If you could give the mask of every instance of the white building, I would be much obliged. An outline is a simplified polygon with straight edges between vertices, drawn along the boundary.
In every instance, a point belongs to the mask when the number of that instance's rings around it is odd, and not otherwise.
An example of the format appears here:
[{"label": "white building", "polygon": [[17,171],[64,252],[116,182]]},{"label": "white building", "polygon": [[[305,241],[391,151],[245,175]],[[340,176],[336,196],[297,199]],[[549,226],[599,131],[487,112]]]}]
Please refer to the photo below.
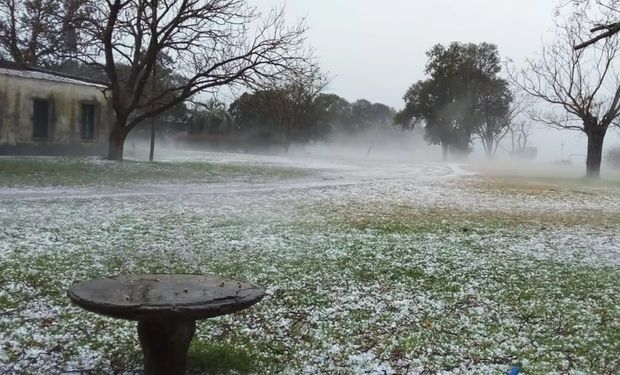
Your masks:
[{"label": "white building", "polygon": [[105,155],[111,120],[111,112],[104,94],[105,85],[85,79],[0,61],[0,154],[43,155]]}]

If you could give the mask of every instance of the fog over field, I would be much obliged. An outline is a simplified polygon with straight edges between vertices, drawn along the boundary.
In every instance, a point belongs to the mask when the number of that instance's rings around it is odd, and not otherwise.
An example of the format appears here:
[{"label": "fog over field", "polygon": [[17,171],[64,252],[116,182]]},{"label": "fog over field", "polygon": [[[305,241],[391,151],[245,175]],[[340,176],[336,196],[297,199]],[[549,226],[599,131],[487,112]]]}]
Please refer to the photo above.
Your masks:
[{"label": "fog over field", "polygon": [[[554,37],[555,16],[558,6],[566,2],[529,0],[519,1],[474,0],[457,2],[450,0],[441,0],[429,2],[402,0],[390,1],[389,6],[378,6],[371,0],[344,0],[335,2],[328,0],[319,0],[311,2],[291,1],[286,3],[289,19],[294,20],[304,16],[313,27],[309,30],[310,40],[321,59],[322,67],[333,75],[328,91],[336,92],[351,101],[362,97],[401,109],[404,104],[402,96],[411,83],[423,78],[424,66],[427,60],[425,52],[436,43],[447,44],[456,40],[476,42],[491,42],[499,46],[502,59],[511,60],[516,68],[523,67],[526,59],[539,57],[542,44],[551,42]],[[531,145],[538,148],[538,159],[544,162],[552,162],[571,157],[577,163],[584,162],[587,144],[586,135],[576,131],[560,131],[536,125],[531,138]],[[611,129],[605,141],[605,148],[620,146],[620,131]],[[283,2],[255,0],[255,4],[264,9]],[[472,156],[476,159],[484,158],[483,151],[478,143]]]},{"label": "fog over field", "polygon": [[[235,159],[246,160],[260,160],[264,157],[271,157],[283,164],[294,164],[304,168],[327,161],[335,162],[341,161],[368,166],[380,174],[382,169],[389,168],[391,163],[401,164],[425,162],[441,162],[441,148],[437,145],[429,145],[424,139],[422,128],[413,131],[403,131],[395,127],[384,127],[371,129],[357,134],[341,133],[331,134],[327,139],[301,144],[293,144],[288,153],[280,146],[258,148],[251,151],[229,147],[227,153],[236,152]],[[559,177],[582,177],[585,172],[585,155],[583,150],[586,146],[584,136],[571,137],[577,132],[563,132],[538,126],[531,136],[531,145],[537,148],[538,153],[535,158],[529,160],[510,157],[510,136],[504,139],[495,157],[491,160],[486,156],[478,142],[474,142],[472,153],[465,155],[452,155],[450,161],[465,165],[473,170],[481,170],[487,173],[513,174],[527,176],[530,172],[532,177],[547,175]],[[162,136],[157,138],[155,149],[156,160],[164,161],[197,159],[208,161],[220,159],[218,153],[224,150],[204,145],[188,145],[171,137]],[[137,136],[129,138],[126,150],[128,158],[134,160],[147,160],[149,151],[149,139]],[[607,179],[615,180],[620,178],[620,171],[612,168],[604,160],[601,172]],[[614,144],[616,132],[609,132],[606,150],[619,144]]]}]

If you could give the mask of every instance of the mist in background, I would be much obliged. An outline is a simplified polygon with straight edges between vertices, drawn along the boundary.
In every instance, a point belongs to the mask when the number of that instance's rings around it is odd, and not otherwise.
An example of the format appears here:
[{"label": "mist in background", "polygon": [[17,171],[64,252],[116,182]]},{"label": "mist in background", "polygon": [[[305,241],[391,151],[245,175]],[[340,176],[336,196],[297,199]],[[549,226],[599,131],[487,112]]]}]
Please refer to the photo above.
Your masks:
[{"label": "mist in background", "polygon": [[[402,97],[412,83],[424,78],[424,67],[427,60],[425,52],[437,43],[448,44],[453,41],[478,43],[485,42],[496,44],[503,58],[512,60],[518,69],[527,58],[537,58],[543,43],[553,40],[554,18],[559,2],[534,0],[513,1],[509,0],[470,0],[466,1],[438,0],[433,2],[414,0],[393,0],[383,3],[367,0],[329,0],[299,1],[253,0],[254,4],[264,10],[285,4],[288,18],[292,22],[305,17],[310,28],[308,41],[316,51],[323,69],[333,75],[328,89],[349,100],[363,97],[375,102],[384,103],[398,110],[405,106]],[[537,161],[551,162],[570,157],[577,163],[583,162],[586,151],[586,136],[579,132],[546,128],[535,125],[529,143],[538,150]],[[610,147],[620,145],[620,131],[611,128],[605,141],[604,154]],[[484,158],[480,145],[475,142],[470,158],[476,160]],[[507,154],[500,148],[497,159],[508,158]]]},{"label": "mist in background", "polygon": [[[428,58],[424,53],[437,43],[448,44],[454,40],[474,43],[487,42],[497,45],[502,58],[520,68],[527,58],[536,58],[543,44],[552,40],[555,26],[554,15],[558,5],[556,1],[527,0],[523,1],[472,0],[463,3],[450,0],[427,1],[393,0],[382,5],[370,0],[303,1],[253,0],[254,4],[265,11],[285,4],[287,16],[291,24],[304,17],[310,27],[308,41],[316,51],[322,67],[331,77],[327,91],[335,93],[351,102],[361,98],[388,105],[398,111],[404,107],[403,95],[412,83],[424,78],[424,68]],[[277,145],[262,145],[254,148],[241,145],[216,146],[206,143],[187,143],[174,136],[158,134],[157,148],[171,150],[185,147],[191,150],[297,156],[328,157],[334,156],[351,159],[372,160],[441,161],[441,147],[425,143],[422,125],[412,132],[381,124],[353,134],[335,129],[324,136],[305,142],[293,142],[288,153]],[[536,148],[537,154],[533,161],[512,158],[510,134],[504,138],[495,156],[495,161],[530,165],[534,162],[557,166],[562,162],[580,171],[584,170],[587,139],[582,132],[554,129],[533,123],[527,146]],[[452,155],[449,160],[477,163],[487,163],[488,159],[479,140],[473,138],[471,154],[458,158]],[[127,150],[130,154],[142,155],[147,132],[136,131],[128,140]],[[613,146],[620,146],[620,131],[612,127],[605,138],[604,153]],[[229,105],[241,94],[221,92],[220,97]]]}]

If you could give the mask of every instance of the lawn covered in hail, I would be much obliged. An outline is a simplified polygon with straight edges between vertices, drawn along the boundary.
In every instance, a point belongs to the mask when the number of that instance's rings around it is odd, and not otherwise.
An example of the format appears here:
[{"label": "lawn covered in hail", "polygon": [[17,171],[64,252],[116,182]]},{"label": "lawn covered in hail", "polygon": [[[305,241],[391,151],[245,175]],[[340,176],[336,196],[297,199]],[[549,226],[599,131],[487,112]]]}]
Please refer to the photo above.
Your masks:
[{"label": "lawn covered in hail", "polygon": [[193,373],[258,373],[425,374],[506,373],[516,365],[526,374],[620,374],[620,183],[590,184],[582,180],[529,179],[522,177],[490,177],[471,172],[456,164],[325,161],[218,154],[216,162],[128,163],[119,166],[89,159],[0,159],[0,374],[140,374],[141,357],[134,323],[100,317],[71,305],[64,292],[75,281],[124,273],[172,272],[209,273],[247,280],[267,288],[264,301],[243,312],[200,322],[188,356]]}]

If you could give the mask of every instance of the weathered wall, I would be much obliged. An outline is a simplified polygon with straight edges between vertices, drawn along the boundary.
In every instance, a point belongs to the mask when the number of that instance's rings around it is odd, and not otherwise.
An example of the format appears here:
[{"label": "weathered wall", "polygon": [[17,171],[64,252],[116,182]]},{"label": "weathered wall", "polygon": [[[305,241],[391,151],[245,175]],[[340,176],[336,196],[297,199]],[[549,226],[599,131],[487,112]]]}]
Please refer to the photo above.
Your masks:
[{"label": "weathered wall", "polygon": [[[0,154],[34,154],[41,155],[74,154],[104,155],[106,149],[111,119],[109,107],[100,88],[95,86],[66,83],[19,77],[4,74],[0,74]],[[52,106],[51,124],[47,140],[33,140],[33,102],[35,98],[51,100]],[[97,105],[95,140],[82,140],[80,131],[81,111],[81,103],[89,103]]]}]

